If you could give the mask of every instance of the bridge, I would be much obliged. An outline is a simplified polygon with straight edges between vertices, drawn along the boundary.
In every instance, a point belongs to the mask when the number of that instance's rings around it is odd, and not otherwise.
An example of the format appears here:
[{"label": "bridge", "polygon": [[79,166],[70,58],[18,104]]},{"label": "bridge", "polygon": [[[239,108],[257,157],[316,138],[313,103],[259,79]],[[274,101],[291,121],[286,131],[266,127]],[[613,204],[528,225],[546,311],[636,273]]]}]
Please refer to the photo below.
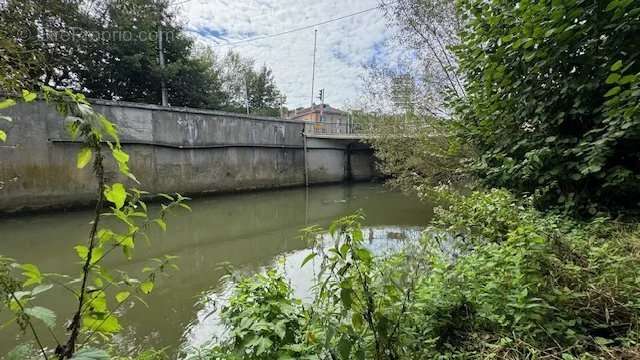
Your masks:
[{"label": "bridge", "polygon": [[370,130],[365,128],[361,125],[350,121],[346,122],[327,122],[305,121],[304,134],[305,136],[311,138],[345,140],[362,140],[372,133]]},{"label": "bridge", "polygon": [[[309,138],[359,141],[376,137],[376,133],[373,129],[370,124],[365,124],[349,122],[330,122],[304,121],[304,135]],[[403,121],[405,120],[384,124],[376,131],[380,132],[384,131],[385,135],[401,138],[414,137],[417,132],[423,131],[429,127],[431,136],[435,138],[445,135],[436,135],[440,133],[435,127],[430,127],[428,123],[424,122],[408,121]]]}]

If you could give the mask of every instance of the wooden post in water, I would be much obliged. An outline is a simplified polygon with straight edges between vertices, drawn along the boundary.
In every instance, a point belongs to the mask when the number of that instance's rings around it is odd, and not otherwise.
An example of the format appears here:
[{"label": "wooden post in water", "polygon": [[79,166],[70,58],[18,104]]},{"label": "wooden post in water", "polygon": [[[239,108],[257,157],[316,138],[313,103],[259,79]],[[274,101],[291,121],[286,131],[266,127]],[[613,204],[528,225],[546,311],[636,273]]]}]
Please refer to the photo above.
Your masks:
[{"label": "wooden post in water", "polygon": [[308,158],[307,154],[308,150],[307,145],[307,135],[306,137],[307,122],[304,122],[302,135],[303,137],[303,141],[304,161],[304,168],[305,182],[305,186],[308,187],[309,186],[308,167]]}]

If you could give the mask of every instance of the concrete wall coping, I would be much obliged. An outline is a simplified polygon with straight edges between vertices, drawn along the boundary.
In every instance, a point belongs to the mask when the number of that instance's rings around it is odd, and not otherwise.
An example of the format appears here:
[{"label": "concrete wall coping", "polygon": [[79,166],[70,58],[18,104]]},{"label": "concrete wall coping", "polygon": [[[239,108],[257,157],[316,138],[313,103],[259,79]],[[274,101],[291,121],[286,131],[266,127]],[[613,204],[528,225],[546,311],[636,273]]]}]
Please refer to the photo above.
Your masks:
[{"label": "concrete wall coping", "polygon": [[179,113],[210,115],[241,118],[251,120],[269,121],[286,123],[303,124],[303,121],[276,118],[267,116],[251,115],[214,110],[184,107],[174,107],[151,104],[120,101],[116,101],[91,98],[87,100],[92,104],[108,106],[112,106],[132,108]]}]

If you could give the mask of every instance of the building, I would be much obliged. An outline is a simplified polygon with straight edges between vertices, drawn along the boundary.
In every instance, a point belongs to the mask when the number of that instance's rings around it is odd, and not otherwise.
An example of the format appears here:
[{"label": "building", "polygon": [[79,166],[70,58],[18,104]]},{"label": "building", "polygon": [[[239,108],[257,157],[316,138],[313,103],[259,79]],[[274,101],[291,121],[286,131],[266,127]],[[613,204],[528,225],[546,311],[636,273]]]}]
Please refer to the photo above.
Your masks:
[{"label": "building", "polygon": [[288,119],[318,123],[312,126],[316,133],[348,133],[350,118],[349,113],[333,107],[327,104],[314,104],[313,107],[302,108],[298,108],[288,113]]},{"label": "building", "polygon": [[349,116],[347,112],[334,108],[327,104],[321,104],[315,105],[311,108],[298,108],[288,113],[288,118],[292,120],[323,122],[331,123],[340,122],[346,122]]}]

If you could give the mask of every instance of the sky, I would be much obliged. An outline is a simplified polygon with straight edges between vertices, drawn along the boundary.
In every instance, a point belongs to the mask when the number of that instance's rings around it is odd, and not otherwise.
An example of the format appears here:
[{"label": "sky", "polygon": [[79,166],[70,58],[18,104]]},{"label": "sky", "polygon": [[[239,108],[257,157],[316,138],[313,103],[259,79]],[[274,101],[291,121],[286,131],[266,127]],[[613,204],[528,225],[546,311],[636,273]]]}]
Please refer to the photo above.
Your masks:
[{"label": "sky", "polygon": [[[276,37],[242,43],[230,46],[225,44],[252,38],[270,35],[318,23],[378,6],[378,0],[201,0],[192,0],[178,6],[179,18],[184,22],[186,30],[198,41],[210,46],[220,54],[232,49],[244,56],[254,58],[257,66],[266,65],[272,69],[277,86],[287,95],[287,105],[290,109],[302,106],[309,106],[311,99],[311,88],[314,28]],[[358,104],[358,91],[361,86],[361,76],[364,72],[363,64],[374,62],[385,63],[390,55],[385,43],[392,36],[382,10],[377,9],[357,16],[318,26],[315,86],[315,97],[321,88],[325,88],[325,102],[341,108],[356,108]]]}]

